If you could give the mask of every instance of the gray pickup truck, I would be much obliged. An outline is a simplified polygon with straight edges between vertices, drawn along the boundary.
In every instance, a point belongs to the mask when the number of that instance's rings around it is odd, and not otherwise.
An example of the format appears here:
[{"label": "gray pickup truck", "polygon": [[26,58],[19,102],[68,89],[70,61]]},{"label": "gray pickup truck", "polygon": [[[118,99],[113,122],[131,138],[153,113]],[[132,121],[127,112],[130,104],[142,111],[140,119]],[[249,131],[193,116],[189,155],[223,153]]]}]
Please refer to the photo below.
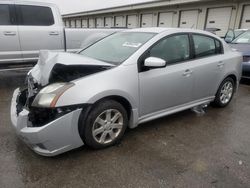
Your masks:
[{"label": "gray pickup truck", "polygon": [[47,3],[6,0],[0,0],[0,64],[13,63],[36,62],[38,58],[40,50],[61,51],[75,52],[91,43],[95,42],[97,40],[113,33],[117,31],[117,29],[70,29],[64,28],[63,22],[59,10],[56,5]]}]

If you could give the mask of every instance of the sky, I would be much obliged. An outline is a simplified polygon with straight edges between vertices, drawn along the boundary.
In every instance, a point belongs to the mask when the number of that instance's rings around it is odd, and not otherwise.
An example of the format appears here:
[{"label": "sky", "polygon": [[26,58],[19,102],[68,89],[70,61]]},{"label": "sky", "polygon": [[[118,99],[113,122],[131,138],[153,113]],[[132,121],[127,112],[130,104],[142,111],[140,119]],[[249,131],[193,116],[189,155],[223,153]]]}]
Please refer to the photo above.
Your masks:
[{"label": "sky", "polygon": [[126,5],[139,3],[152,1],[154,0],[33,0],[31,1],[50,2],[56,4],[57,4],[61,12],[61,14],[67,14],[71,13],[88,11],[93,10],[99,9],[112,7]]}]

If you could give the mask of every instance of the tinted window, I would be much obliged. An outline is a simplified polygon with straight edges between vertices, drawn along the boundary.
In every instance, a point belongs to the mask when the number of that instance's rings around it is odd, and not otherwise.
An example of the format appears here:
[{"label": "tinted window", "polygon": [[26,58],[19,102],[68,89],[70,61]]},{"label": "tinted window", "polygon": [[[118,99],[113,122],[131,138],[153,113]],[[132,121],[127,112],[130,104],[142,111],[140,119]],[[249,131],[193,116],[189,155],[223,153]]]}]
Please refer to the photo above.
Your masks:
[{"label": "tinted window", "polygon": [[11,21],[10,16],[9,6],[7,5],[0,5],[0,25],[11,25]]},{"label": "tinted window", "polygon": [[195,48],[195,56],[198,57],[208,56],[216,54],[221,53],[221,46],[220,42],[216,40],[217,42],[217,44],[216,45],[215,39],[212,38],[207,36],[199,35],[193,35],[194,44]]},{"label": "tinted window", "polygon": [[189,39],[188,35],[184,34],[186,35],[178,35],[169,37],[162,40],[155,45],[149,52],[149,56],[152,57],[157,57],[165,60],[168,64],[171,63],[175,63],[181,61],[186,60],[190,58],[190,54]]},{"label": "tinted window", "polygon": [[35,6],[25,6],[21,5],[19,7],[21,19],[21,25],[29,25],[44,26],[54,25],[54,20],[52,12],[50,8],[49,7]]}]

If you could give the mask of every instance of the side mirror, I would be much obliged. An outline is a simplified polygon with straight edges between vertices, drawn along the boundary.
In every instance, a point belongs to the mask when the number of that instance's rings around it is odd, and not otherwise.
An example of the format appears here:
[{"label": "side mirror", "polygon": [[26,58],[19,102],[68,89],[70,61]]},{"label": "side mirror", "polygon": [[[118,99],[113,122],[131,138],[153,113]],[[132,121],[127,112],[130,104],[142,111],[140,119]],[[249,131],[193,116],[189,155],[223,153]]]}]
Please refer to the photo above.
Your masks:
[{"label": "side mirror", "polygon": [[231,29],[229,29],[225,36],[224,40],[226,41],[224,42],[231,43],[235,38],[235,34],[233,30]]},{"label": "side mirror", "polygon": [[147,57],[149,58],[145,59],[144,64],[144,66],[150,69],[157,68],[161,68],[166,67],[166,61],[160,58],[154,57]]},{"label": "side mirror", "polygon": [[230,38],[228,37],[224,39],[226,43],[231,43],[233,40],[233,38]]}]

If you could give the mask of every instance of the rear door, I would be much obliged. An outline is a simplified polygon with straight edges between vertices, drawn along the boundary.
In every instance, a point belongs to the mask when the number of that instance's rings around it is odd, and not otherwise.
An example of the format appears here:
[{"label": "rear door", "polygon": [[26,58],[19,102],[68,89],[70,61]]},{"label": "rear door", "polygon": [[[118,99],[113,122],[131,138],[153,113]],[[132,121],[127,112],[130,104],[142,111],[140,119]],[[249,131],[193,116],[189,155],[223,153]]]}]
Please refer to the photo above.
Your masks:
[{"label": "rear door", "polygon": [[209,36],[197,34],[193,34],[194,54],[194,60],[190,61],[191,66],[192,65],[194,80],[194,85],[193,100],[198,100],[203,99],[214,96],[218,88],[219,83],[221,78],[220,76],[224,70],[224,63],[225,57],[223,53],[222,45],[220,41]]},{"label": "rear door", "polygon": [[53,15],[52,8],[43,6],[25,5],[16,5],[16,8],[19,20],[19,24],[18,28],[21,48],[23,55],[24,60],[37,60],[38,56],[40,50],[54,50],[58,51],[63,50],[63,28],[56,15]]},{"label": "rear door", "polygon": [[6,1],[4,2],[0,1],[0,63],[2,62],[6,62],[21,61],[22,59],[22,54],[20,48],[19,37],[16,23],[15,19],[14,8],[13,4]]}]

